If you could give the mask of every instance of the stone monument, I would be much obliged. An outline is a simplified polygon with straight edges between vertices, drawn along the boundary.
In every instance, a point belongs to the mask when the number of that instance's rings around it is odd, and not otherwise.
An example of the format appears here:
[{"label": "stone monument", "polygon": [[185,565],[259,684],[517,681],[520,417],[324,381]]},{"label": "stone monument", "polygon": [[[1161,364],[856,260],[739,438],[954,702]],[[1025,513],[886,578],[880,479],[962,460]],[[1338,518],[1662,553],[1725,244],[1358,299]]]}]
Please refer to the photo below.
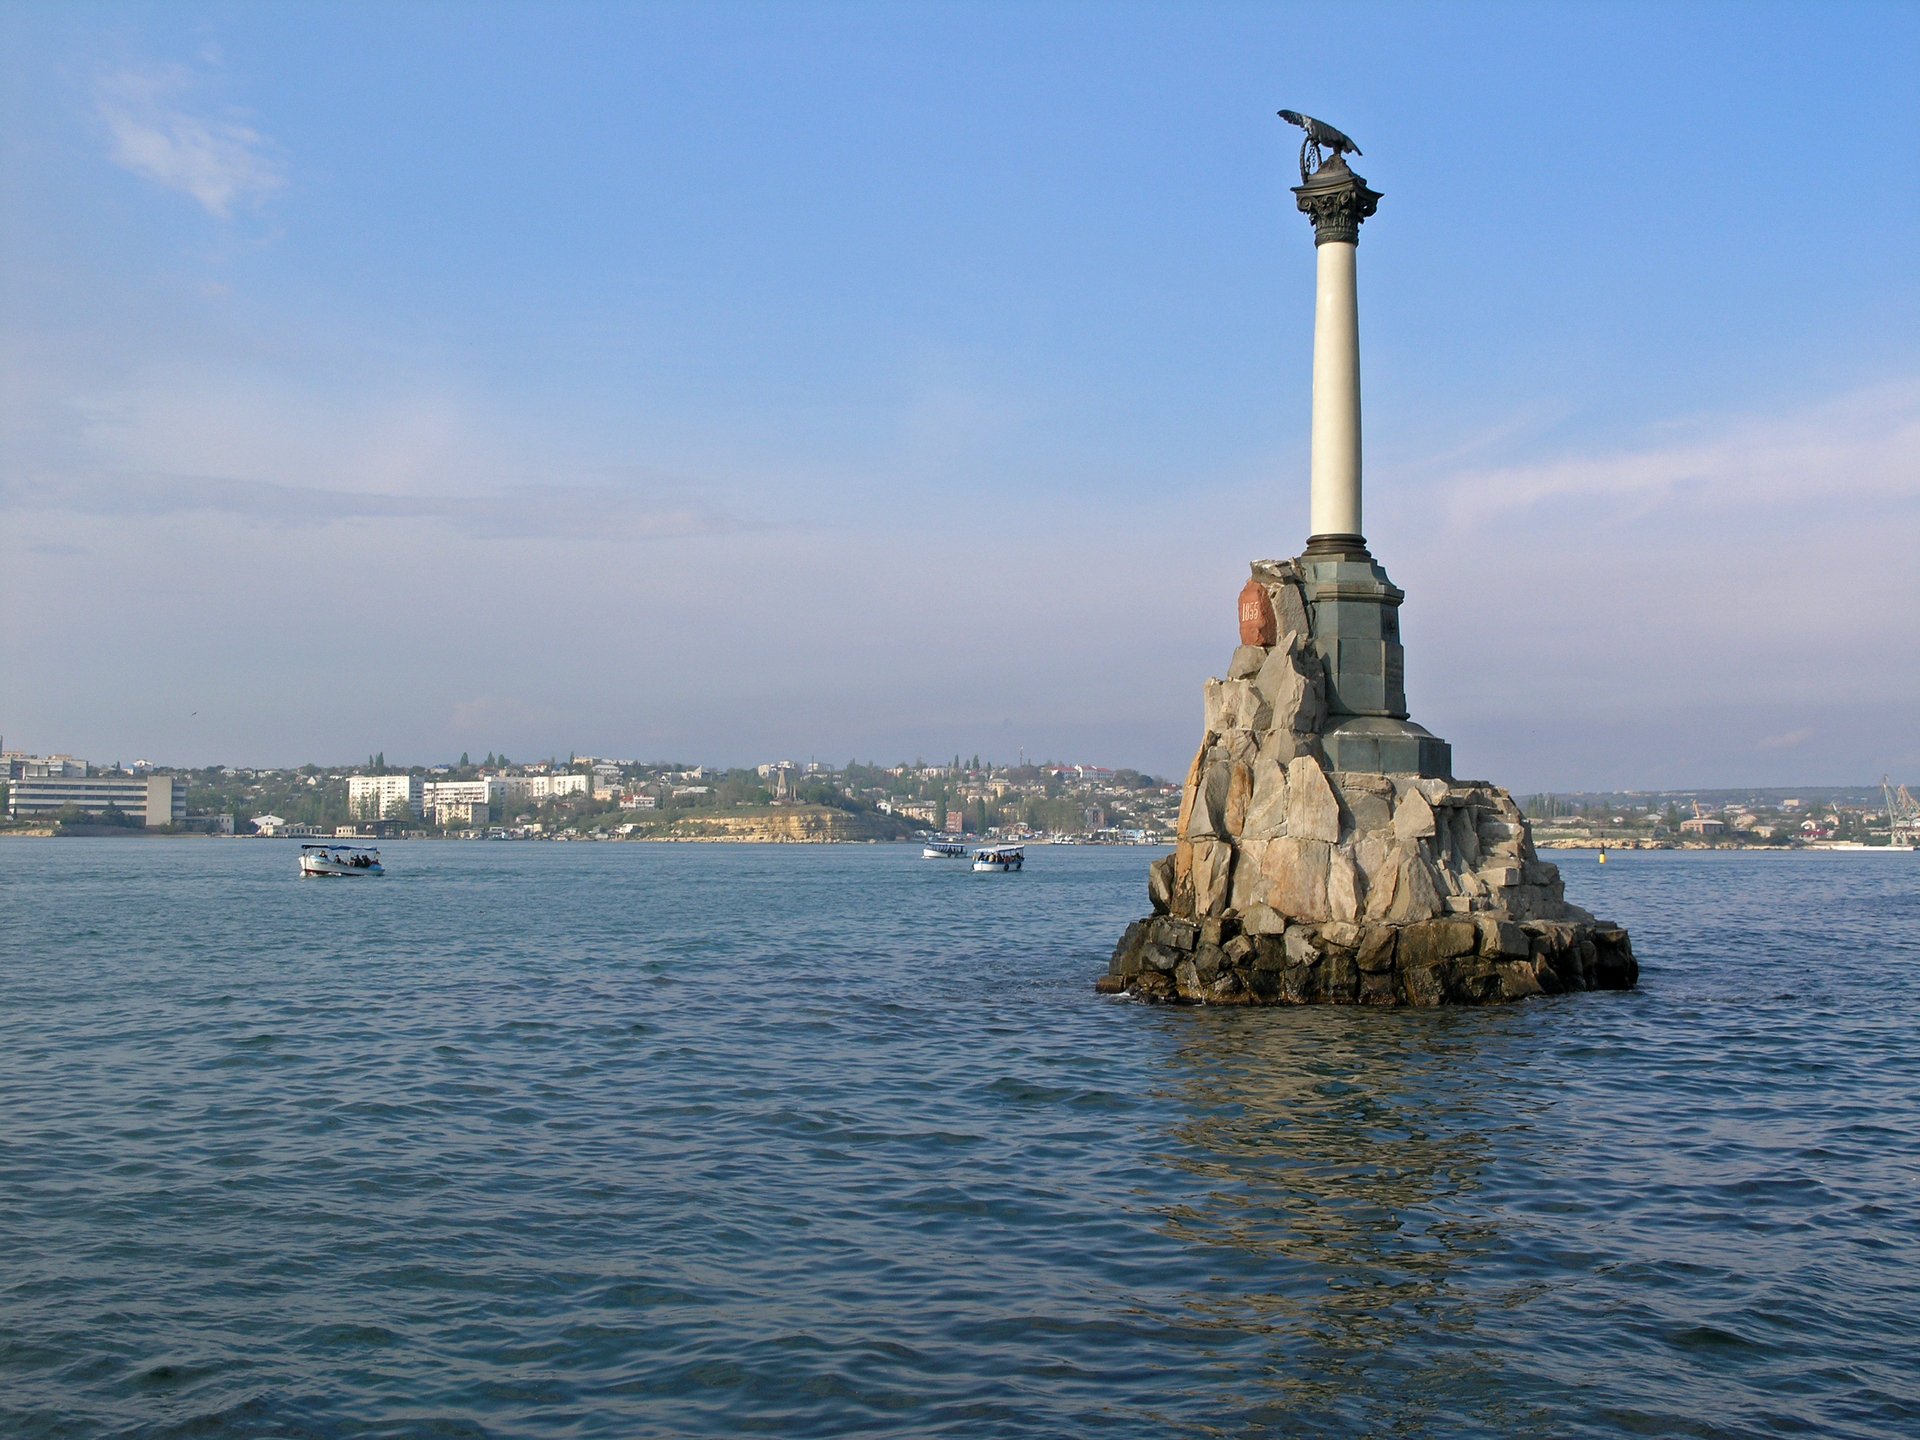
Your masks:
[{"label": "stone monument", "polygon": [[1151,915],[1129,926],[1098,989],[1156,1000],[1238,1004],[1350,1003],[1428,1005],[1498,1001],[1584,989],[1632,987],[1638,972],[1627,932],[1567,902],[1557,867],[1536,857],[1527,822],[1507,792],[1487,782],[1454,780],[1450,745],[1408,718],[1398,615],[1404,596],[1369,552],[1362,530],[1360,395],[1356,258],[1360,228],[1382,199],[1345,160],[1360,149],[1343,133],[1309,116],[1279,112],[1305,131],[1296,203],[1314,224],[1317,275],[1313,365],[1309,541],[1297,558],[1256,561],[1239,598],[1240,641],[1223,678],[1205,683],[1205,735],[1186,778],[1174,851],[1149,868]]}]

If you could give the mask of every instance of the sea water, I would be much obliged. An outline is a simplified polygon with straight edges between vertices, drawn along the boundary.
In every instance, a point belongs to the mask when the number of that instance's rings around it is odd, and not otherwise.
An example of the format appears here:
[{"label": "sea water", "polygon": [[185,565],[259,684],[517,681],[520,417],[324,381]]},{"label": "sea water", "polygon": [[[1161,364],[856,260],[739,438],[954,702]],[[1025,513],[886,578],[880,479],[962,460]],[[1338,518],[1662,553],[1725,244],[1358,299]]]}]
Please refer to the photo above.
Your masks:
[{"label": "sea water", "polygon": [[908,848],[389,843],[386,878],[301,882],[291,846],[270,842],[0,841],[0,1435],[31,1436],[1607,1436],[1888,1435],[1920,1432],[1920,865],[1913,856],[1690,853],[1562,856],[1575,898],[1633,930],[1642,988],[1480,1010],[1174,1010],[1095,997],[1091,983],[1145,896],[1146,850],[1034,848],[1023,874],[983,876]]}]

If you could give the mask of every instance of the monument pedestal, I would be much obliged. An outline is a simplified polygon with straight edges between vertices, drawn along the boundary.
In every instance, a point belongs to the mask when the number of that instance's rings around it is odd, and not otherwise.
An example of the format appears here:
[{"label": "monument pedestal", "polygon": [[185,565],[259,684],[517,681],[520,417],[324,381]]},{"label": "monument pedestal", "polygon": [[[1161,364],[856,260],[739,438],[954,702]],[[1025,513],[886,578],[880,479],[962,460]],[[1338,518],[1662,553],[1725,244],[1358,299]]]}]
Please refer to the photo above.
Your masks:
[{"label": "monument pedestal", "polygon": [[1402,595],[1363,551],[1257,563],[1240,600],[1241,639],[1225,675],[1205,684],[1206,732],[1185,781],[1175,851],[1150,867],[1148,891],[1154,914],[1128,928],[1099,989],[1148,999],[1231,1004],[1353,1003],[1423,1005],[1501,1001],[1582,989],[1631,987],[1638,975],[1627,932],[1567,902],[1557,866],[1538,859],[1526,821],[1508,793],[1492,784],[1454,780],[1449,745],[1406,718],[1397,614]]},{"label": "monument pedestal", "polygon": [[1304,591],[1313,646],[1326,672],[1328,721],[1320,736],[1330,763],[1335,771],[1406,773],[1445,780],[1451,777],[1451,746],[1408,718],[1398,611],[1404,596],[1360,542],[1335,551],[1310,547],[1293,565]]}]

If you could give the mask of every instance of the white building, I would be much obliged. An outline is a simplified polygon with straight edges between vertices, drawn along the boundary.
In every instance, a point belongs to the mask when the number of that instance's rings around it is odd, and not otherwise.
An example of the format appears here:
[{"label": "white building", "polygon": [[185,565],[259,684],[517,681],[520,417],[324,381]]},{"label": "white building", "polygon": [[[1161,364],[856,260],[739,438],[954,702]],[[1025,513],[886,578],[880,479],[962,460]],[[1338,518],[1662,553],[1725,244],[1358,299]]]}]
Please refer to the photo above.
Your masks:
[{"label": "white building", "polygon": [[485,825],[490,817],[491,805],[500,793],[499,782],[491,779],[476,780],[428,781],[423,786],[423,804],[425,817],[437,825],[468,828]]},{"label": "white building", "polygon": [[181,823],[185,817],[185,785],[168,776],[104,775],[100,776],[46,775],[15,777],[8,786],[8,812],[11,819],[21,819],[50,816],[71,804],[91,814],[103,814],[109,806],[153,829]]},{"label": "white building", "polygon": [[349,777],[348,805],[350,814],[357,820],[378,820],[388,818],[397,804],[404,803],[407,815],[422,819],[424,811],[423,780],[417,775],[403,774],[372,776],[357,775]]},{"label": "white building", "polygon": [[569,794],[587,795],[591,788],[590,776],[578,773],[563,772],[551,774],[524,774],[493,777],[491,783],[498,788],[496,792],[504,802],[537,804]]}]

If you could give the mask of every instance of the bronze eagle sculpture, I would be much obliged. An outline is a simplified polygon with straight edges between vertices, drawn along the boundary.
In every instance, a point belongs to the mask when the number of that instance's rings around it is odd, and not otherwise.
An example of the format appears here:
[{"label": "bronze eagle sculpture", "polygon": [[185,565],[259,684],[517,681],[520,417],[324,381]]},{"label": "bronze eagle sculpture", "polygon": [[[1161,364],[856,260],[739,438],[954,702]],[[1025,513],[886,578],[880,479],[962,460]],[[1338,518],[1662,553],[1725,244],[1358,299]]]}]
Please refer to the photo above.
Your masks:
[{"label": "bronze eagle sculpture", "polygon": [[1303,184],[1324,162],[1323,149],[1332,151],[1335,158],[1346,152],[1358,155],[1363,153],[1350,137],[1325,122],[1292,110],[1283,109],[1276,112],[1280,118],[1306,131],[1301,152],[1301,172]]}]

